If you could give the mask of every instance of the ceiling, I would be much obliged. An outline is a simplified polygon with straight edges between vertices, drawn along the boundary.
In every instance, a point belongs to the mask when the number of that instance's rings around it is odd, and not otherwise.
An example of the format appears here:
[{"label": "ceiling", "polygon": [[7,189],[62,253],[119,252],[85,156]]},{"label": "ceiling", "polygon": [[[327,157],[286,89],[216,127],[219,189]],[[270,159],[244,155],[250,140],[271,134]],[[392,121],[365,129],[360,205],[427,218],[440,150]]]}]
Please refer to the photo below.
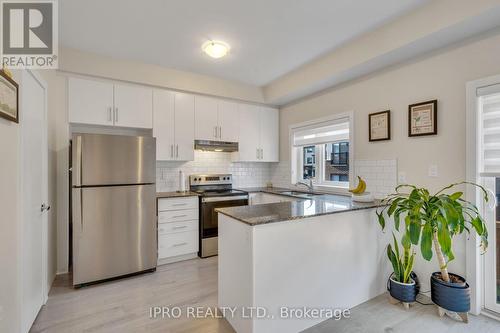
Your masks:
[{"label": "ceiling", "polygon": [[[327,53],[343,43],[360,35],[428,2],[428,0],[255,0],[248,1],[238,0],[149,0],[145,1],[129,0],[65,0],[59,2],[60,20],[60,40],[64,46],[127,60],[133,60],[181,70],[190,71],[259,86],[264,85]],[[223,40],[231,45],[230,55],[221,59],[211,59],[201,51],[201,44],[208,39]]]}]

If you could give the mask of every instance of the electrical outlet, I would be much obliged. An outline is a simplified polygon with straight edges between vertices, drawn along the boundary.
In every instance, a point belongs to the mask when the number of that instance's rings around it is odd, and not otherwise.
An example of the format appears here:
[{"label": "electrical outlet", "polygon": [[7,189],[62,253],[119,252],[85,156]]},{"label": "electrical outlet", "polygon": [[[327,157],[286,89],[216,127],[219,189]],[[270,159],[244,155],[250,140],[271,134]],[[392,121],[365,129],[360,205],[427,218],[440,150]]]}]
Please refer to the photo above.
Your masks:
[{"label": "electrical outlet", "polygon": [[438,166],[433,164],[434,165],[429,165],[428,172],[428,176],[431,177],[438,177]]},{"label": "electrical outlet", "polygon": [[406,177],[406,173],[404,172],[399,172],[398,175],[398,180],[399,184],[405,184],[407,182]]}]

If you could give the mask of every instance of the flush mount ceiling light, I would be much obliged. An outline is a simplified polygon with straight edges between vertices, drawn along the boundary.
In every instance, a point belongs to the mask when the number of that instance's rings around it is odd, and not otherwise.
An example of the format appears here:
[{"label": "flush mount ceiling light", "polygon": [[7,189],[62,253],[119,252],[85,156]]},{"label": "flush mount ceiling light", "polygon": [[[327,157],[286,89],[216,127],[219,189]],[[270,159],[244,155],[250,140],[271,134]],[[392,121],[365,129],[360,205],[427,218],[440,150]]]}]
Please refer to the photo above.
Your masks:
[{"label": "flush mount ceiling light", "polygon": [[208,55],[213,58],[217,59],[225,56],[228,52],[230,48],[228,44],[224,42],[220,41],[216,41],[210,40],[202,44],[202,50]]}]

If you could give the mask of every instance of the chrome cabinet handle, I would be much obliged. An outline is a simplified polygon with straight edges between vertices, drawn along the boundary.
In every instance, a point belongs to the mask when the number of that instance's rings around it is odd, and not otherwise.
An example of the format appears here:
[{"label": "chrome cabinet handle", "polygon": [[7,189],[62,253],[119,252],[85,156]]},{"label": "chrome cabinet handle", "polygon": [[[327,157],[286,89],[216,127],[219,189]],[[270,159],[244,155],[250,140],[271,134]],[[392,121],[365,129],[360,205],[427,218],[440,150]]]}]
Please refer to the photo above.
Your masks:
[{"label": "chrome cabinet handle", "polygon": [[108,121],[111,122],[112,122],[113,118],[112,120],[112,107],[109,107],[108,110]]},{"label": "chrome cabinet handle", "polygon": [[175,247],[186,245],[187,245],[187,242],[181,242],[183,243],[178,243],[172,245]]},{"label": "chrome cabinet handle", "polygon": [[221,140],[222,136],[222,129],[220,125],[219,127],[219,137]]},{"label": "chrome cabinet handle", "polygon": [[172,228],[176,230],[179,229],[183,229],[188,227],[186,226],[176,226]]},{"label": "chrome cabinet handle", "polygon": [[115,107],[114,112],[114,118],[116,124],[118,121],[118,107]]},{"label": "chrome cabinet handle", "polygon": [[171,216],[173,217],[171,218],[180,218],[188,216],[184,214],[184,215]]},{"label": "chrome cabinet handle", "polygon": [[178,158],[179,154],[178,155],[179,152],[178,145],[176,145],[176,158]]},{"label": "chrome cabinet handle", "polygon": [[171,154],[170,155],[172,159],[173,157],[173,146],[172,144],[170,148],[172,148],[170,150]]},{"label": "chrome cabinet handle", "polygon": [[259,159],[259,150],[257,147],[256,152],[256,158]]},{"label": "chrome cabinet handle", "polygon": [[188,204],[185,203],[180,203],[176,204],[173,204],[173,206],[184,206]]},{"label": "chrome cabinet handle", "polygon": [[260,152],[260,159],[263,159],[263,150],[261,147]]}]

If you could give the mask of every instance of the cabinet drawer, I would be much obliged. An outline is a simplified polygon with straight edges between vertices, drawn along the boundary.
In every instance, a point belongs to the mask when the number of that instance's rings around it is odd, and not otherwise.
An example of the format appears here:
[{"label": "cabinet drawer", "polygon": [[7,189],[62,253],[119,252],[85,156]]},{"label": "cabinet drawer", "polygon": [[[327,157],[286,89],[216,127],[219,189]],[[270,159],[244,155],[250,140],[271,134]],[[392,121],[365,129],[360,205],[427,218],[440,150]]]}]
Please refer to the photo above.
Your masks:
[{"label": "cabinet drawer", "polygon": [[164,223],[168,223],[182,221],[194,220],[198,220],[198,209],[185,209],[187,210],[166,211],[162,211],[158,212],[158,222],[159,224]]},{"label": "cabinet drawer", "polygon": [[162,198],[158,199],[158,211],[180,210],[189,209],[193,209],[198,208],[198,197],[188,197],[186,198]]},{"label": "cabinet drawer", "polygon": [[193,220],[189,221],[185,221],[168,223],[163,223],[158,225],[158,235],[160,236],[166,234],[182,232],[191,231],[196,231],[197,233],[198,227],[198,220]]},{"label": "cabinet drawer", "polygon": [[198,235],[197,231],[188,231],[186,232],[182,232],[163,235],[159,236],[158,241],[158,251],[159,259],[193,253],[198,251]]}]

